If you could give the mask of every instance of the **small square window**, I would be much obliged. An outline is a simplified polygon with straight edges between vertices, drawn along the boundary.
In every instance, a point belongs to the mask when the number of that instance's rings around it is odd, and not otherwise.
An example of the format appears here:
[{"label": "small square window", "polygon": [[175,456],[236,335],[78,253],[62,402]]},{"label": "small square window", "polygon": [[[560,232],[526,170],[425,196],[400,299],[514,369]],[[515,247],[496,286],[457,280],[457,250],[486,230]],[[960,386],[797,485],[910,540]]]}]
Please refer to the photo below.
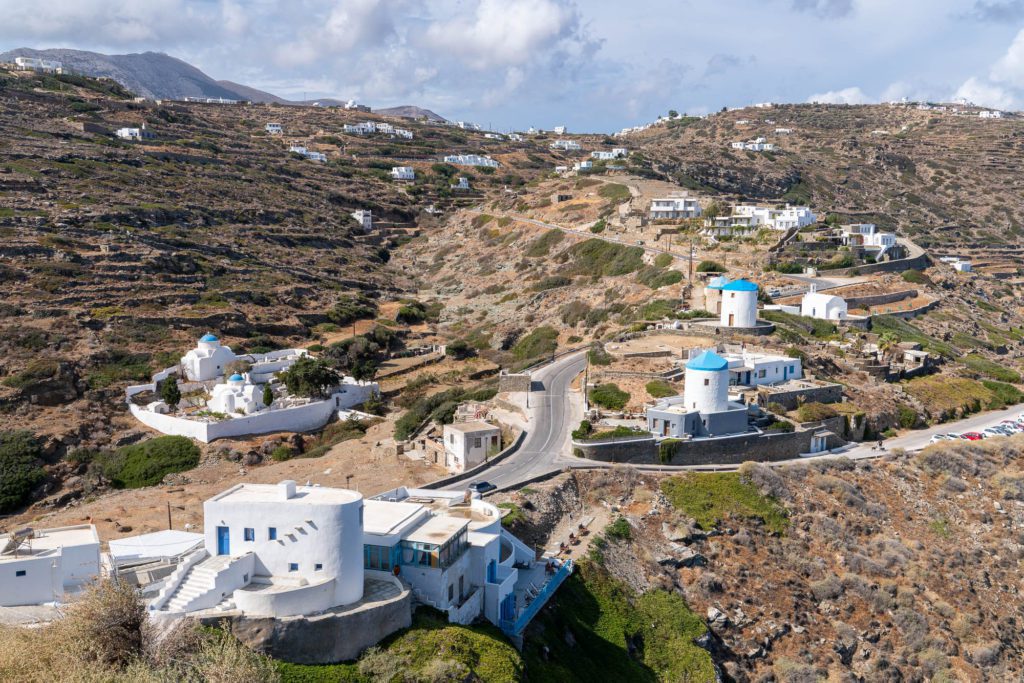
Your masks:
[{"label": "small square window", "polygon": [[709,379],[705,378],[704,380],[704,384],[705,386],[709,386]]},{"label": "small square window", "polygon": [[22,577],[26,576],[26,570],[16,570],[16,577]]},{"label": "small square window", "polygon": [[255,540],[255,534],[253,528],[244,528],[244,541],[251,542]]},{"label": "small square window", "polygon": [[288,570],[289,572],[293,572],[298,571],[299,568],[298,563],[289,563],[288,566]]},{"label": "small square window", "polygon": [[277,538],[277,529],[274,527],[269,527],[268,530],[268,540],[276,540]]},{"label": "small square window", "polygon": [[324,566],[320,563],[316,563],[315,566],[315,571],[321,571],[323,567]]}]

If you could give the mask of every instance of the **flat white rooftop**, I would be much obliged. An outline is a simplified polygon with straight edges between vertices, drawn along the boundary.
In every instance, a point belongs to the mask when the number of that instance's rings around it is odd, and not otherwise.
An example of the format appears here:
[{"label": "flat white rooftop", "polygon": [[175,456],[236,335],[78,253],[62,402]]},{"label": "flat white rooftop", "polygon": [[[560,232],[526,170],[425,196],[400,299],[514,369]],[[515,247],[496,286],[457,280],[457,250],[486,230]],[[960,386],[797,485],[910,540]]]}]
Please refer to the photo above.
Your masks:
[{"label": "flat white rooftop", "polygon": [[444,516],[434,516],[404,537],[405,541],[442,545],[469,525],[469,519]]},{"label": "flat white rooftop", "polygon": [[474,421],[472,422],[465,422],[446,425],[448,429],[466,434],[471,433],[476,433],[488,431],[500,431],[499,427],[480,421]]},{"label": "flat white rooftop", "polygon": [[153,559],[176,556],[203,542],[204,538],[203,534],[176,530],[166,530],[113,540],[109,541],[109,551],[112,558],[118,562]]},{"label": "flat white rooftop", "polygon": [[299,505],[337,505],[351,503],[361,499],[362,495],[358,492],[346,489],[309,486],[296,486],[292,497],[286,497],[283,488],[284,484],[260,484],[242,483],[214,497],[211,501],[239,503],[254,503],[281,502]]},{"label": "flat white rooftop", "polygon": [[[0,554],[0,562],[13,560],[34,555],[42,555],[64,547],[73,547],[94,544],[99,544],[99,538],[94,525],[89,524],[47,529],[34,530],[33,536],[29,537],[18,547],[16,552]],[[6,546],[12,534],[2,534],[0,538],[0,551]]]},{"label": "flat white rooftop", "polygon": [[364,533],[379,535],[389,535],[398,533],[419,516],[424,509],[423,505],[415,503],[399,502],[391,502],[369,499],[364,501],[364,522],[363,527]]}]

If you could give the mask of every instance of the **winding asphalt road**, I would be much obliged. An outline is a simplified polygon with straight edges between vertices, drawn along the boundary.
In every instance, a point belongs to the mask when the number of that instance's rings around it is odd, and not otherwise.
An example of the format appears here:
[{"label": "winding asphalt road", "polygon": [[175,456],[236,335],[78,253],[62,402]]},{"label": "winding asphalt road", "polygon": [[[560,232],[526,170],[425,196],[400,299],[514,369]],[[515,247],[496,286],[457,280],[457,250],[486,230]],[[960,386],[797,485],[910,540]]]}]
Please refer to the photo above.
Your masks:
[{"label": "winding asphalt road", "polygon": [[[559,359],[534,371],[532,377],[534,391],[530,392],[529,403],[529,427],[519,450],[501,462],[485,470],[476,479],[485,480],[499,487],[515,484],[560,468],[558,458],[568,451],[570,434],[581,418],[581,397],[571,389],[572,382],[586,367],[586,352],[578,352]],[[458,482],[445,487],[450,490],[460,490],[466,488],[466,482]]]}]

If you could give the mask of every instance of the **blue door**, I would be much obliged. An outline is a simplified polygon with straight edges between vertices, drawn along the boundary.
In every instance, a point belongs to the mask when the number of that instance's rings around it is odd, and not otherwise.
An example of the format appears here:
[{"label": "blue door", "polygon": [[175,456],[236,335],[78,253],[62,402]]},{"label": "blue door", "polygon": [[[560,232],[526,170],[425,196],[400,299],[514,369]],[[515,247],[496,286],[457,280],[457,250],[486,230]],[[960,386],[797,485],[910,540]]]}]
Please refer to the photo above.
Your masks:
[{"label": "blue door", "polygon": [[217,541],[218,555],[230,555],[229,531],[228,527],[217,526]]}]

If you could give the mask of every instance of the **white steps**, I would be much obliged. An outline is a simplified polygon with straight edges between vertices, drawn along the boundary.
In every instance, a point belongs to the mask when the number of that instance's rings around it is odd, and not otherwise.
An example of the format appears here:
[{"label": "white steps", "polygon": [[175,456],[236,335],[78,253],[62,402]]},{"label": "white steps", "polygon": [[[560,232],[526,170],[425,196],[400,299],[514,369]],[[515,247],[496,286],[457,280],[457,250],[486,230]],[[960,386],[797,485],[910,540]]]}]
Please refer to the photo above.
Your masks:
[{"label": "white steps", "polygon": [[194,599],[207,593],[214,588],[217,575],[230,564],[232,558],[228,556],[215,556],[206,559],[193,566],[186,574],[163,608],[164,611],[175,612],[185,611],[188,606]]}]

